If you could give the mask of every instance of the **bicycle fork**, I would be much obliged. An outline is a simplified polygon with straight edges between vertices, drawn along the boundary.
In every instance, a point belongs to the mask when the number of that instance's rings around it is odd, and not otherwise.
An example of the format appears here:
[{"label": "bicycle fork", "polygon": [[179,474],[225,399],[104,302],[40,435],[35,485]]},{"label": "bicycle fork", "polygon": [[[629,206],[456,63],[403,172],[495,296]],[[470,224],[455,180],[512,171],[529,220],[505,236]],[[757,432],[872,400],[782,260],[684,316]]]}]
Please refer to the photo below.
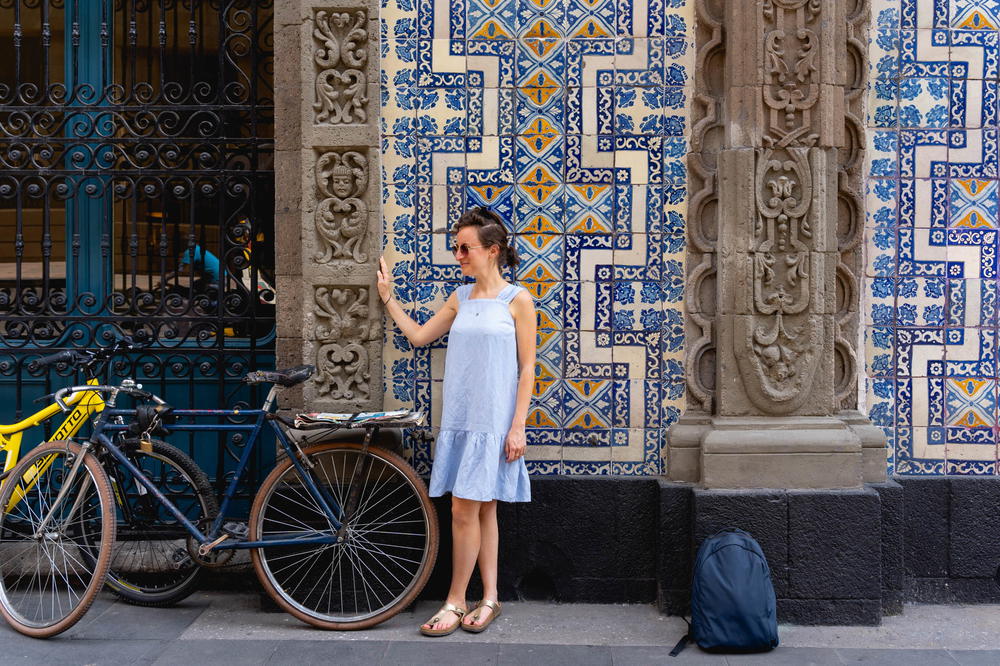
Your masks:
[{"label": "bicycle fork", "polygon": [[[89,449],[89,442],[81,447],[80,454],[76,456],[70,471],[54,502],[40,523],[33,537],[37,540],[41,540],[45,529],[55,513],[64,500],[83,462],[85,456]],[[68,514],[66,522],[70,522],[82,503],[91,482],[89,474],[84,480],[80,490]]]}]

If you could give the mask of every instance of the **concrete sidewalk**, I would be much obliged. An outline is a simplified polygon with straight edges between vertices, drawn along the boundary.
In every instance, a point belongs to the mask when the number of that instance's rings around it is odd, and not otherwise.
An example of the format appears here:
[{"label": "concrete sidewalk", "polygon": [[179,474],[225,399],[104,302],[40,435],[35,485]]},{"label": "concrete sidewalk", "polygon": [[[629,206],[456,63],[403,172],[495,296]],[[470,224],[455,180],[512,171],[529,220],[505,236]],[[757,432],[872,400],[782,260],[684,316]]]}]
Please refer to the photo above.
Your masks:
[{"label": "concrete sidewalk", "polygon": [[425,602],[372,629],[359,632],[325,632],[309,628],[285,613],[262,611],[259,595],[204,591],[172,609],[152,609],[127,606],[105,593],[76,627],[48,641],[28,639],[3,626],[0,663],[91,664],[403,664],[532,664],[586,666],[593,664],[835,664],[854,663],[923,665],[928,664],[1000,664],[1000,606],[907,606],[903,615],[887,618],[881,627],[780,627],[781,647],[769,654],[741,656],[711,655],[691,646],[676,660],[667,655],[686,627],[680,618],[664,617],[649,605],[567,605],[538,602],[511,602],[504,605],[504,614],[481,636],[462,632],[438,639],[421,638],[416,627],[436,610],[436,605]]}]

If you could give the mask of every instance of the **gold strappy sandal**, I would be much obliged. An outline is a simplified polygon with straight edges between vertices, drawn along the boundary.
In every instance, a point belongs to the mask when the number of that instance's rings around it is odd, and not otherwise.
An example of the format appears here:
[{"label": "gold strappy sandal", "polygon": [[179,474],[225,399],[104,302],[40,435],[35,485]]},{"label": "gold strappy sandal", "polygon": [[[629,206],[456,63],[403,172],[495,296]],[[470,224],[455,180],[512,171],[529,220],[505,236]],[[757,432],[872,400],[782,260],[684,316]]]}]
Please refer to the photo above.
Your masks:
[{"label": "gold strappy sandal", "polygon": [[445,603],[430,620],[423,624],[433,625],[440,621],[443,615],[447,612],[451,612],[457,615],[457,619],[454,624],[439,630],[425,628],[422,624],[419,631],[424,635],[432,637],[438,637],[448,635],[454,632],[462,622],[462,618],[467,614],[467,611],[451,603]]},{"label": "gold strappy sandal", "polygon": [[480,633],[486,629],[493,621],[501,615],[501,605],[498,601],[494,601],[487,599],[482,599],[476,606],[474,610],[470,613],[470,617],[474,617],[478,620],[480,609],[485,606],[489,608],[493,611],[483,624],[479,625],[472,625],[459,621],[463,630],[474,633]]}]

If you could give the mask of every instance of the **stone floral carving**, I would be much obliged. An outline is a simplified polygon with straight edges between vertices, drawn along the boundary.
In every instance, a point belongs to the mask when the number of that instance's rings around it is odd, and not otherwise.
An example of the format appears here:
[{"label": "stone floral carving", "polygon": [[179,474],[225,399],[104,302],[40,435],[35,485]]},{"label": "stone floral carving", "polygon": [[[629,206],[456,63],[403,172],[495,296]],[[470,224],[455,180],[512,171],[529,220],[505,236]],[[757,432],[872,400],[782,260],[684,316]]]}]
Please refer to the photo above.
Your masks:
[{"label": "stone floral carving", "polygon": [[757,212],[750,256],[752,265],[754,327],[750,343],[752,354],[745,357],[745,364],[752,366],[760,381],[760,387],[771,401],[784,402],[798,398],[808,385],[816,366],[816,348],[812,346],[821,334],[816,328],[821,325],[817,318],[796,316],[810,311],[812,272],[810,265],[812,232],[807,216],[813,199],[812,175],[806,147],[798,146],[784,149],[767,148],[759,153],[756,183]]},{"label": "stone floral carving", "polygon": [[380,323],[373,315],[370,305],[370,292],[369,288],[356,286],[338,287],[317,286],[314,293],[316,325],[314,334],[318,344],[316,359],[318,372],[315,380],[319,394],[335,400],[352,401],[370,400],[371,396],[371,375],[369,350],[365,344],[380,338]]},{"label": "stone floral carving", "polygon": [[812,219],[817,217],[811,209],[826,173],[813,167],[819,136],[813,129],[810,114],[819,101],[818,60],[819,37],[809,26],[819,15],[820,3],[814,0],[767,0],[761,9],[768,29],[764,36],[764,83],[761,94],[767,120],[762,137],[763,146],[756,151],[755,183],[756,215],[748,249],[753,291],[751,302],[752,329],[737,337],[737,345],[748,345],[750,354],[737,352],[738,363],[751,400],[766,411],[781,413],[795,409],[809,395],[823,345],[824,323],[813,302],[814,280],[822,279],[820,253],[824,248],[815,239]]},{"label": "stone floral carving", "polygon": [[321,264],[336,259],[352,259],[360,265],[368,261],[368,209],[362,198],[367,188],[368,178],[368,163],[366,157],[357,151],[329,152],[322,153],[317,161],[315,169],[316,185],[320,198],[315,215],[315,224],[321,247],[313,259]]},{"label": "stone floral carving", "polygon": [[367,77],[364,70],[368,60],[367,13],[362,10],[351,12],[329,12],[321,10],[315,13],[313,37],[321,44],[314,52],[314,62],[318,69],[315,82],[316,99],[313,106],[316,113],[315,122],[338,125],[367,122]]}]

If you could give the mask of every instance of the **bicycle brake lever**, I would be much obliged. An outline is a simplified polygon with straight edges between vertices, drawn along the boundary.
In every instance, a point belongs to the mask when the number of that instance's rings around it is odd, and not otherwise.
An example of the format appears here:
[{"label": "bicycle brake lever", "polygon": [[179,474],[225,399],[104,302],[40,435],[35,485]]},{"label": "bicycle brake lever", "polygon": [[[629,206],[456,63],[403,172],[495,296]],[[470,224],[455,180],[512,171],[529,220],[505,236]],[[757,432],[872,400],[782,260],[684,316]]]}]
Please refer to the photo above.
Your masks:
[{"label": "bicycle brake lever", "polygon": [[39,397],[33,400],[33,403],[38,404],[38,403],[49,402],[52,400],[55,394],[54,393],[50,393]]}]

